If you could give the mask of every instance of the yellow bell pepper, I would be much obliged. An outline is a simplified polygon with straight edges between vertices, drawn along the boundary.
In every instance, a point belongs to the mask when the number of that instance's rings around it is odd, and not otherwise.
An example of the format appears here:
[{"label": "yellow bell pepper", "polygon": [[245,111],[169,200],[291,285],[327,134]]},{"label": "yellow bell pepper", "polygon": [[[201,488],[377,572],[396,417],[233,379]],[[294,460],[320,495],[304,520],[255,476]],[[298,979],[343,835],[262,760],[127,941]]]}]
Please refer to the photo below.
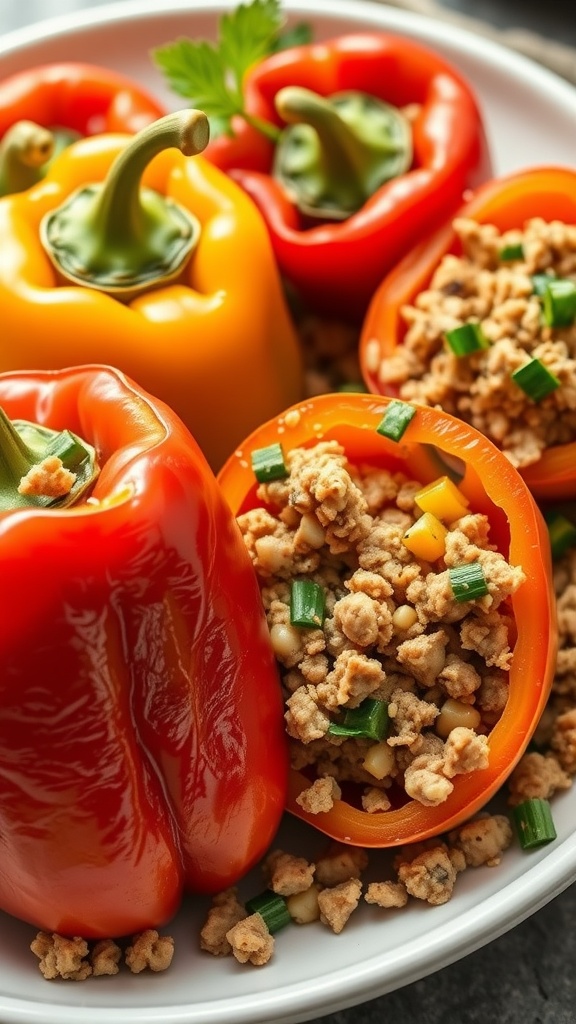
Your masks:
[{"label": "yellow bell pepper", "polygon": [[215,470],[251,430],[302,396],[301,353],[274,261],[266,227],[256,208],[235,183],[200,156],[185,158],[202,150],[208,141],[207,120],[199,111],[182,111],[159,120],[135,136],[105,134],[76,141],[57,158],[43,181],[24,192],[0,198],[0,372],[17,369],[53,369],[96,362],[114,365],[173,408],[190,429]]},{"label": "yellow bell pepper", "polygon": [[403,543],[416,557],[428,561],[433,562],[443,557],[445,553],[445,539],[448,531],[441,521],[431,512],[426,511],[404,534]]}]

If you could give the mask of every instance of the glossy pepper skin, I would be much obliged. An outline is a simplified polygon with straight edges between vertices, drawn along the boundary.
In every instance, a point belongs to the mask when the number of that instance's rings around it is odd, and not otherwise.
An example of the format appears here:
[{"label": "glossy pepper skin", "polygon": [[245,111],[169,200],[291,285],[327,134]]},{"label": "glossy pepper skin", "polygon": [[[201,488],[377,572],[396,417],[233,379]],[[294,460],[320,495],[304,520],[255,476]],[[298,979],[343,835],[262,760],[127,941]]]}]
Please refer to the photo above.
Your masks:
[{"label": "glossy pepper skin", "polygon": [[[576,173],[570,169],[555,167],[539,167],[490,181],[479,188],[456,214],[483,223],[492,223],[501,231],[522,227],[529,218],[539,217],[546,221],[559,220],[566,223],[576,223]],[[401,317],[401,306],[412,303],[417,294],[426,288],[436,268],[447,253],[461,251],[451,221],[416,246],[381,283],[376,291],[363,324],[360,343],[360,358],[364,381],[371,392],[378,393],[379,386],[376,376],[369,368],[368,349],[375,340],[380,343],[382,358],[390,357],[401,342],[406,329]],[[576,442],[548,448],[537,462],[519,471],[537,500],[569,499],[574,497],[576,485]]]},{"label": "glossy pepper skin", "polygon": [[166,112],[157,99],[137,82],[110,69],[82,62],[58,62],[25,69],[3,79],[0,83],[0,137],[15,123],[22,120],[32,120],[44,127],[65,129],[83,136],[106,132],[136,132]]},{"label": "glossy pepper skin", "polygon": [[101,470],[89,500],[62,510],[29,508],[0,514],[3,577],[0,643],[0,831],[2,835],[1,908],[45,930],[90,938],[122,935],[167,922],[178,908],[183,890],[220,891],[239,877],[263,854],[276,829],[284,804],[286,776],[281,697],[256,583],[233,518],[195,441],[172,411],[113,368],[86,366],[59,371],[0,375],[0,403],[9,417],[74,431],[96,448]]},{"label": "glossy pepper skin", "polygon": [[441,57],[409,39],[380,32],[340,36],[327,42],[291,48],[256,65],[246,78],[246,108],[253,115],[279,126],[273,99],[284,86],[297,85],[327,96],[346,90],[360,90],[401,108],[414,103],[422,105],[413,126],[414,160],[410,171],[383,184],[358,212],[341,223],[307,224],[271,174],[273,147],[245,123],[238,124],[236,137],[221,137],[208,147],[207,155],[243,186],[265,216],[280,270],[309,308],[315,311],[356,321],[362,318],[372,294],[383,276],[426,231],[437,225],[461,203],[464,190],[486,179],[489,173],[489,160],[481,117],[471,87]]},{"label": "glossy pepper skin", "polygon": [[486,804],[505,780],[521,756],[545,706],[554,673],[557,642],[554,595],[551,581],[550,546],[543,518],[521,477],[497,448],[473,428],[437,409],[418,407],[399,443],[383,438],[376,430],[391,400],[366,394],[320,396],[267,423],[250,436],[219,473],[219,483],[235,515],[258,505],[249,452],[280,441],[286,451],[295,446],[309,446],[320,440],[338,440],[353,463],[393,468],[425,484],[446,473],[445,457],[459,459],[465,474],[457,485],[470,501],[470,510],[485,513],[491,522],[490,539],[511,563],[523,566],[527,578],[510,601],[517,636],[509,678],[509,698],[503,714],[489,736],[489,768],[456,778],[453,793],[438,807],[426,807],[413,800],[387,812],[370,814],[338,799],[330,811],[310,816],[296,802],[296,797],[309,782],[297,771],[291,770],[287,808],[292,813],[337,840],[367,847],[392,847],[438,835],[464,821]]},{"label": "glossy pepper skin", "polygon": [[187,158],[175,148],[159,153],[143,172],[143,185],[173,199],[200,220],[201,238],[185,273],[178,282],[160,286],[126,303],[87,286],[61,284],[40,242],[40,221],[84,184],[103,181],[114,160],[131,141],[126,135],[105,134],[78,141],[61,153],[42,182],[25,192],[0,199],[0,302],[3,326],[0,336],[0,370],[64,367],[85,362],[104,362],[118,367],[169,404],[189,427],[214,469],[220,466],[239,440],[259,423],[301,397],[301,357],[297,338],[284,298],[264,221],[250,200],[234,182],[202,157]]}]

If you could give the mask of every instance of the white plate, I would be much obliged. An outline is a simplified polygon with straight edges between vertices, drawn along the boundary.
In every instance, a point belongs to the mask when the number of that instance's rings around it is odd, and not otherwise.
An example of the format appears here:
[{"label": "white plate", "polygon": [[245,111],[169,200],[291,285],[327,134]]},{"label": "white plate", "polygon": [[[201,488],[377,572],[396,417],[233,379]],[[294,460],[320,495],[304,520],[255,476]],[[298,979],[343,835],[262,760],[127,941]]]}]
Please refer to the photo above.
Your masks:
[{"label": "white plate", "polygon": [[[441,908],[415,904],[401,911],[382,911],[364,906],[337,937],[319,924],[280,932],[274,960],[264,968],[241,967],[230,958],[216,959],[198,951],[198,933],[205,906],[185,904],[170,930],[177,942],[173,966],[166,974],[93,979],[81,984],[45,982],[28,947],[35,930],[0,913],[0,1019],[3,1024],[264,1024],[295,1024],[381,995],[434,972],[492,940],[543,906],[576,878],[576,788],[553,802],[558,841],[536,853],[508,852],[499,868],[470,869],[458,879],[455,898]],[[284,0],[291,19],[312,21],[317,39],[363,27],[385,28],[412,36],[433,46],[461,68],[478,91],[498,174],[538,163],[576,164],[575,89],[525,59],[459,29],[389,8],[350,0]],[[157,0],[129,0],[112,6],[100,7],[78,16],[59,18],[0,39],[0,76],[40,62],[64,59],[89,60],[121,70],[141,80],[175,108],[180,101],[168,95],[149,58],[149,50],[180,35],[212,35],[220,4],[204,5],[186,0],[168,0],[159,14]],[[282,826],[277,845],[313,856],[324,845],[317,835],[289,819]],[[241,894],[247,897],[261,890],[260,876],[245,879]],[[372,854],[372,875],[382,877],[388,855]]]}]

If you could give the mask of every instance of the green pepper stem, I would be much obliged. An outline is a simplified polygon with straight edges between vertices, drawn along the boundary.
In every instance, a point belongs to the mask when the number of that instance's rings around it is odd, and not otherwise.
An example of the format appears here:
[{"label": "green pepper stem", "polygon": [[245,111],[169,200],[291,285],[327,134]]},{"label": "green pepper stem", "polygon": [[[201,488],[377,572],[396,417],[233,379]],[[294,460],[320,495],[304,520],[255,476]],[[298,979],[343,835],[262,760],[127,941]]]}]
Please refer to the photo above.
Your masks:
[{"label": "green pepper stem", "polygon": [[406,172],[412,162],[412,134],[410,125],[401,111],[366,93],[351,91],[339,93],[327,98],[301,87],[292,86],[280,90],[275,97],[276,109],[287,125],[282,133],[276,149],[273,173],[290,194],[304,215],[333,219],[343,219],[358,211],[383,183]]},{"label": "green pepper stem", "polygon": [[32,121],[22,120],[11,126],[6,132],[0,143],[0,195],[12,194],[24,191],[31,187],[41,179],[43,166],[52,158],[54,147],[53,133]]},{"label": "green pepper stem", "polygon": [[363,186],[364,156],[364,148],[359,145],[356,133],[347,125],[333,105],[324,97],[308,89],[289,85],[278,92],[275,99],[276,110],[287,124],[295,124],[304,123],[313,127],[319,137],[321,150],[323,175],[335,191],[340,188],[351,195],[354,205],[360,206],[366,198]]},{"label": "green pepper stem", "polygon": [[187,157],[201,153],[209,141],[209,123],[205,114],[197,110],[183,110],[166,116],[152,123],[136,135],[114,161],[104,182],[99,185],[89,185],[72,195],[65,204],[45,218],[41,225],[41,238],[47,252],[62,276],[73,283],[94,287],[127,300],[137,293],[173,279],[184,267],[198,239],[200,224],[190,211],[154,190],[141,187],[141,178],[149,162],[164,149],[177,148]]},{"label": "green pepper stem", "polygon": [[[79,501],[97,477],[98,471],[95,451],[92,446],[67,430],[56,431],[38,424],[20,420],[11,421],[0,406],[0,512],[30,507],[67,507]],[[58,458],[63,466],[73,474],[73,481],[68,492],[59,495],[20,493],[19,487],[23,478],[33,469],[51,456]]]}]

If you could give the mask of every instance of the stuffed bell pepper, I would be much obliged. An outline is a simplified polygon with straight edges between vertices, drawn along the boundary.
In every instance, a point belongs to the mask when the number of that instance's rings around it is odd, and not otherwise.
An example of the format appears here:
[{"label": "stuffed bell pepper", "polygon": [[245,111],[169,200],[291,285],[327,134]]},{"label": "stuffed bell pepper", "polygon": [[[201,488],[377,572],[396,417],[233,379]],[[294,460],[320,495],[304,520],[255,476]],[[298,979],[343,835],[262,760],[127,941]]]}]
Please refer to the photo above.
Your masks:
[{"label": "stuffed bell pepper", "polygon": [[285,799],[287,765],[278,679],[254,574],[233,517],[198,446],[176,415],[114,368],[91,365],[59,371],[0,374],[2,579],[2,628],[0,634],[0,831],[2,836],[1,909],[51,933],[88,938],[121,936],[166,923],[178,909],[183,890],[216,892],[236,881],[264,852],[276,830]]},{"label": "stuffed bell pepper", "polygon": [[204,149],[208,140],[208,122],[200,111],[181,111],[154,122],[135,136],[104,134],[78,141],[61,153],[42,182],[25,192],[0,199],[0,304],[2,311],[0,370],[65,367],[85,362],[107,363],[118,367],[169,404],[188,426],[213,466],[218,468],[249,429],[301,397],[301,356],[296,334],[286,305],[264,222],[253,204],[233,181],[202,158],[186,159]]},{"label": "stuffed bell pepper", "polygon": [[360,353],[363,376],[369,390],[421,404],[439,406],[474,426],[499,447],[518,470],[539,501],[574,498],[576,485],[576,172],[567,168],[539,167],[498,179],[482,186],[449,223],[421,243],[380,283],[363,326]]},{"label": "stuffed bell pepper", "polygon": [[41,178],[54,155],[76,138],[103,132],[136,132],[166,112],[155,98],[137,82],[107,68],[80,62],[58,62],[25,69],[3,79],[0,83],[0,195],[25,190]]},{"label": "stuffed bell pepper", "polygon": [[[255,63],[243,78],[244,105],[231,122],[231,131],[212,141],[206,155],[239,182],[257,204],[266,220],[278,265],[289,286],[310,311],[358,322],[382,277],[421,236],[457,208],[466,189],[485,179],[490,169],[481,116],[471,86],[442,57],[408,38],[377,32],[341,36],[323,42],[291,47]],[[197,68],[178,43],[162,49],[157,57],[170,82],[195,105],[203,105],[207,89],[188,75]],[[221,89],[214,107],[221,111]]]},{"label": "stuffed bell pepper", "polygon": [[554,670],[557,636],[549,550],[544,522],[528,488],[503,454],[476,430],[441,411],[386,398],[352,395],[326,395],[293,407],[249,436],[219,474],[220,485],[239,523],[259,581],[272,642],[281,671],[292,766],[288,809],[334,839],[364,847],[392,847],[438,835],[462,822],[486,804],[514,768],[527,745],[547,700]]}]

